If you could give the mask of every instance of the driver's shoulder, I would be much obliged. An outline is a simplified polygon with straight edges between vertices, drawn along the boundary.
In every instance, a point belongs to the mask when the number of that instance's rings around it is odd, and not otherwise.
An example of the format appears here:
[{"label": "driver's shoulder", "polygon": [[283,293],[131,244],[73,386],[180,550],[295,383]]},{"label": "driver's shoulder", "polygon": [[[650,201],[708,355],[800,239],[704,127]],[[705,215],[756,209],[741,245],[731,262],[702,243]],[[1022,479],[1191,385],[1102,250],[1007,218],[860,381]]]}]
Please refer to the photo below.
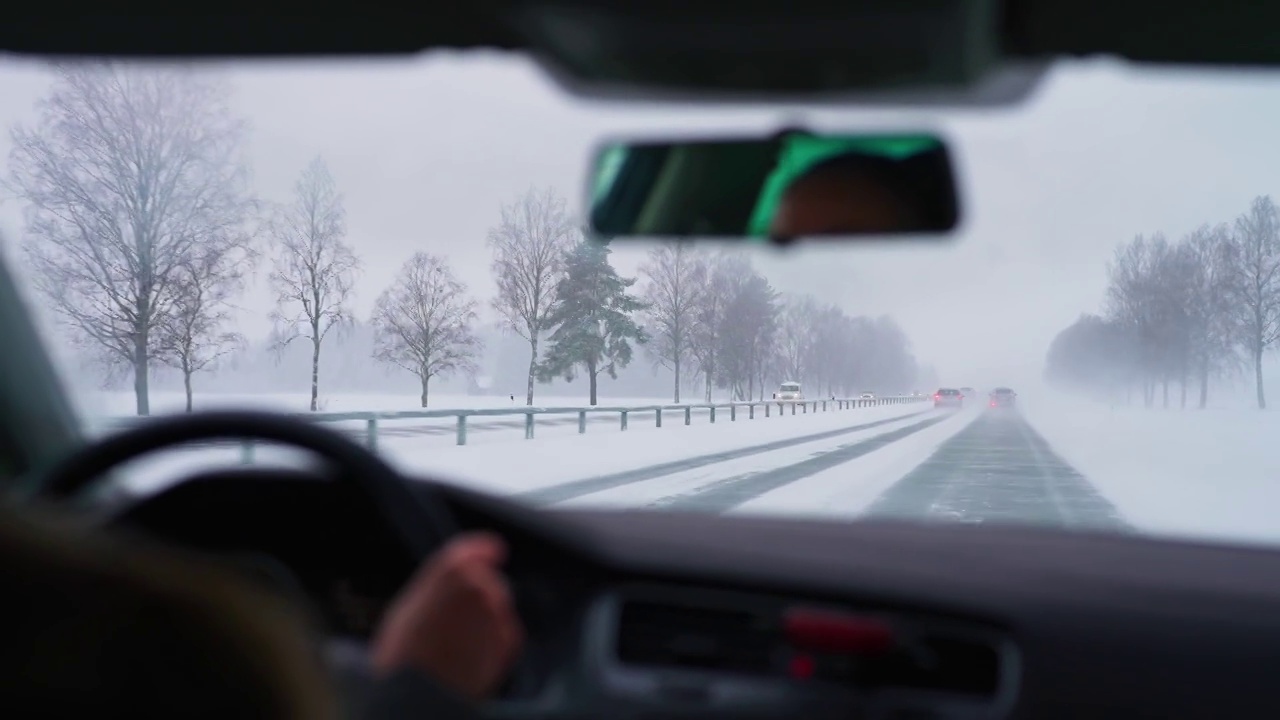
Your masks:
[{"label": "driver's shoulder", "polygon": [[[0,657],[6,667],[18,669],[0,679],[0,697],[33,701],[58,716],[71,705],[91,703],[98,714],[150,714],[147,710],[188,717],[266,716],[284,718],[332,717],[335,706],[322,665],[308,653],[305,628],[278,602],[210,562],[136,538],[95,529],[67,513],[9,506],[0,508],[0,575],[6,579],[6,613],[0,629],[6,639]],[[58,687],[82,689],[79,693],[58,692]]]}]

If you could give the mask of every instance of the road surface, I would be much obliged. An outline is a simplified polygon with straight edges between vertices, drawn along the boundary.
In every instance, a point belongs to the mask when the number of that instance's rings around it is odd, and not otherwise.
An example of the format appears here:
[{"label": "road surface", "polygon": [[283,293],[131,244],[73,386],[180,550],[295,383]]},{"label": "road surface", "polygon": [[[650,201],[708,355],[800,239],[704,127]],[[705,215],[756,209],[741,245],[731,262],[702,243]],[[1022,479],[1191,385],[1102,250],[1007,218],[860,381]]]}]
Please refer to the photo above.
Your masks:
[{"label": "road surface", "polygon": [[[597,504],[710,513],[726,513],[820,474],[842,483],[841,472],[847,468],[848,482],[856,482],[860,459],[949,421],[966,423],[911,469],[851,515],[863,517],[903,518],[958,522],[1010,522],[1078,528],[1125,530],[1129,527],[1118,511],[1083,476],[1064,461],[1018,412],[1004,409],[963,411],[964,418],[947,411],[907,409],[899,416],[870,423],[852,423],[846,428],[733,451],[716,453],[516,493],[516,499],[547,507],[594,498]],[[813,449],[785,462],[769,461],[786,449]],[[626,493],[625,499],[610,502],[611,496]]]},{"label": "road surface", "polygon": [[1007,410],[994,410],[985,412],[948,441],[931,456],[876,499],[864,514],[874,517],[933,519],[979,523],[989,521],[1015,522],[1070,527],[1121,528],[1126,525],[1116,509],[1077,471],[1061,459],[1021,415]]}]

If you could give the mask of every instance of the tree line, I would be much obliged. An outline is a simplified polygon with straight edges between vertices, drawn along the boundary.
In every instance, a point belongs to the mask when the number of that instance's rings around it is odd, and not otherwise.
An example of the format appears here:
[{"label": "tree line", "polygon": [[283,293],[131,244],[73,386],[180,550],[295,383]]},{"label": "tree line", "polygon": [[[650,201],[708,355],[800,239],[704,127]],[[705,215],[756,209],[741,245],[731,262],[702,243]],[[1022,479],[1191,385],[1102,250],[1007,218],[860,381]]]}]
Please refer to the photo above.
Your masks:
[{"label": "tree line", "polygon": [[[246,343],[234,327],[236,303],[259,268],[265,268],[273,297],[271,346],[278,351],[294,343],[306,343],[311,352],[311,410],[317,408],[324,341],[354,320],[351,308],[362,266],[348,239],[343,195],[321,156],[302,169],[289,202],[271,203],[254,195],[243,151],[248,125],[232,112],[228,87],[214,79],[183,70],[141,70],[112,65],[61,66],[35,125],[14,127],[7,187],[26,203],[26,234],[21,245],[35,285],[85,353],[113,371],[132,373],[138,414],[149,414],[148,370],[162,364],[182,372],[190,411],[193,377]],[[598,379],[629,366],[638,347],[675,372],[674,398],[678,403],[682,378],[697,376],[709,400],[713,388],[726,389],[736,398],[764,397],[768,384],[781,378],[804,381],[827,392],[851,392],[857,384],[905,390],[916,372],[907,337],[891,320],[850,317],[809,297],[783,297],[740,253],[712,253],[677,244],[656,246],[637,278],[624,277],[611,265],[609,243],[590,237],[554,190],[531,191],[502,207],[488,238],[497,293],[491,304],[505,327],[530,342],[527,403],[533,404],[535,383],[586,376],[595,405]],[[483,347],[475,331],[481,307],[444,257],[415,251],[377,297],[370,320],[375,332],[374,358],[416,375],[425,408],[431,379],[475,370]]]},{"label": "tree line", "polygon": [[[1187,406],[1189,392],[1197,393],[1197,407],[1207,406],[1211,379],[1251,371],[1259,409],[1266,407],[1262,360],[1280,338],[1280,210],[1270,196],[1258,196],[1235,221],[1203,225],[1175,242],[1163,234],[1139,235],[1119,246],[1107,268],[1108,280],[1104,313],[1083,315],[1054,339],[1047,356],[1046,379],[1061,386],[1131,402],[1137,397],[1147,407]],[[1171,389],[1179,394],[1175,402],[1170,398]]]}]

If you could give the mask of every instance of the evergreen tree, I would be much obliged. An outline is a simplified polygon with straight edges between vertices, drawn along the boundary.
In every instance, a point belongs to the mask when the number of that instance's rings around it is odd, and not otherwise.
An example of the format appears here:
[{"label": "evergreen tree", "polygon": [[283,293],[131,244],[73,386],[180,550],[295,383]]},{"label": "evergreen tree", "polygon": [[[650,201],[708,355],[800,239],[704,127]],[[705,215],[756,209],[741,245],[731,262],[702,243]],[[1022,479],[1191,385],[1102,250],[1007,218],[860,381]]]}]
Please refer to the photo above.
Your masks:
[{"label": "evergreen tree", "polygon": [[625,368],[633,358],[632,343],[643,344],[649,340],[647,334],[632,317],[647,305],[627,293],[637,279],[621,277],[609,262],[610,249],[607,243],[583,238],[566,254],[564,272],[556,288],[557,303],[551,315],[551,326],[555,328],[549,338],[550,346],[537,374],[543,383],[558,376],[571,383],[580,369],[585,371],[590,387],[590,405],[597,405],[597,382],[601,372],[616,380],[618,369]]}]

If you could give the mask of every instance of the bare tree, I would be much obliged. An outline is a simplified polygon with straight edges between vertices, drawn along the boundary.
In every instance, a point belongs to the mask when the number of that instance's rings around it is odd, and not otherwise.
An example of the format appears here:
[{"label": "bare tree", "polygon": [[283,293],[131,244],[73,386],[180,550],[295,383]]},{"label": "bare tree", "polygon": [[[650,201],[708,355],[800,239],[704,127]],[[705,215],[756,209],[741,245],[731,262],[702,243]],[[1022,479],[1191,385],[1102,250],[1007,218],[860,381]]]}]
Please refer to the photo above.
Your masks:
[{"label": "bare tree", "polygon": [[1171,244],[1158,233],[1151,242],[1150,282],[1152,315],[1154,319],[1151,358],[1160,381],[1163,407],[1169,408],[1169,383],[1175,381],[1181,384],[1181,405],[1185,408],[1187,383],[1191,371],[1194,340],[1193,306],[1197,272],[1197,259],[1185,244]]},{"label": "bare tree", "polygon": [[709,403],[712,399],[713,389],[721,382],[724,371],[722,360],[725,332],[732,319],[728,314],[729,299],[735,295],[739,286],[753,271],[749,261],[741,254],[730,252],[721,252],[708,261],[704,285],[705,291],[700,294],[693,312],[693,323],[690,340],[690,352],[696,363],[704,384],[704,400]]},{"label": "bare tree", "polygon": [[82,342],[95,349],[108,364],[132,369],[138,415],[149,415],[148,364],[164,351],[155,332],[173,310],[181,269],[192,260],[193,250],[212,238],[227,236],[243,224],[251,210],[246,171],[240,157],[245,125],[228,111],[226,86],[191,71],[142,69],[111,64],[61,66],[51,92],[39,104],[40,120],[33,128],[17,126],[12,133],[10,188],[28,204],[24,251],[33,271],[33,283]]},{"label": "bare tree", "polygon": [[707,259],[684,243],[661,244],[650,251],[647,262],[639,270],[647,280],[642,297],[648,306],[645,313],[655,341],[650,346],[650,351],[662,365],[673,370],[674,376],[673,402],[679,403],[683,363],[691,358],[691,346],[695,311],[705,284],[708,268]]},{"label": "bare tree", "polygon": [[530,189],[522,198],[500,209],[500,223],[488,232],[488,242],[493,250],[492,271],[499,291],[492,305],[499,313],[506,328],[515,332],[530,343],[530,359],[527,377],[526,405],[533,405],[535,379],[539,366],[539,343],[551,327],[551,316],[556,304],[556,287],[563,275],[564,257],[577,238],[578,230],[567,210],[565,200],[550,189],[539,191]]},{"label": "bare tree", "polygon": [[[1180,407],[1186,408],[1189,387],[1198,381],[1200,409],[1207,405],[1210,378],[1241,368],[1240,346],[1259,351],[1250,353],[1256,365],[1262,351],[1274,343],[1280,320],[1280,240],[1267,240],[1280,230],[1280,219],[1267,198],[1258,198],[1250,212],[1237,221],[1234,234],[1228,224],[1202,225],[1177,243],[1169,243],[1161,233],[1139,236],[1118,248],[1108,268],[1107,318],[1085,317],[1059,335],[1051,357],[1055,380],[1104,389],[1109,395],[1123,388],[1127,398],[1134,383],[1142,386],[1144,406],[1154,406],[1156,387],[1161,389],[1163,407],[1170,407],[1169,384],[1176,381],[1181,387]],[[1117,371],[1104,373],[1095,368],[1092,353],[1098,357],[1114,356]]]},{"label": "bare tree", "polygon": [[783,380],[802,381],[810,370],[810,364],[815,348],[815,333],[820,311],[816,301],[811,295],[788,296],[784,301],[778,335],[779,369],[784,376]]},{"label": "bare tree", "polygon": [[271,233],[277,247],[270,278],[278,306],[271,316],[277,327],[275,345],[278,352],[298,338],[310,340],[312,351],[310,410],[317,410],[321,350],[323,341],[333,329],[349,323],[352,317],[348,306],[360,264],[352,249],[345,243],[346,227],[343,200],[323,159],[317,156],[303,172],[296,184],[294,203],[280,209],[271,224]]},{"label": "bare tree", "polygon": [[429,383],[431,377],[443,376],[458,371],[474,371],[481,345],[472,328],[477,316],[477,303],[468,297],[465,285],[457,280],[443,258],[420,252],[408,259],[393,283],[377,300],[372,319],[376,335],[374,357],[403,368],[419,378],[421,386],[421,406],[427,408]]},{"label": "bare tree", "polygon": [[1212,227],[1205,225],[1192,232],[1184,241],[1183,247],[1187,256],[1190,363],[1199,385],[1199,409],[1207,407],[1210,377],[1239,366],[1236,340],[1239,336],[1231,310],[1231,280],[1232,238],[1230,229],[1225,223]]},{"label": "bare tree", "polygon": [[170,312],[159,327],[162,361],[176,368],[183,374],[186,411],[191,412],[193,408],[192,376],[197,372],[215,367],[218,360],[246,344],[242,334],[226,328],[234,317],[234,300],[242,291],[255,255],[246,243],[236,239],[212,242],[177,267],[173,278],[174,298]]},{"label": "bare tree", "polygon": [[1073,324],[1060,332],[1051,343],[1046,359],[1045,377],[1050,384],[1077,392],[1083,392],[1112,403],[1127,399],[1134,380],[1142,371],[1136,364],[1138,353],[1137,343],[1131,327],[1092,314],[1082,314]]},{"label": "bare tree", "polygon": [[1108,266],[1109,281],[1107,295],[1108,318],[1116,323],[1123,333],[1133,338],[1136,350],[1136,366],[1140,369],[1144,407],[1153,406],[1156,381],[1160,374],[1160,363],[1162,352],[1160,345],[1161,314],[1158,264],[1162,246],[1167,244],[1163,235],[1158,233],[1149,238],[1139,234],[1132,241],[1117,248],[1113,260]]},{"label": "bare tree", "polygon": [[756,396],[756,386],[762,384],[763,371],[776,359],[776,346],[775,339],[778,315],[777,294],[766,278],[745,263],[742,272],[735,274],[731,291],[725,295],[725,321],[720,334],[721,341],[717,366],[719,386],[729,389],[733,400],[749,399]]},{"label": "bare tree", "polygon": [[1248,212],[1237,219],[1234,234],[1231,289],[1234,299],[1233,308],[1241,342],[1253,363],[1257,404],[1260,409],[1266,408],[1262,369],[1262,356],[1280,337],[1280,212],[1271,197],[1261,196],[1254,199]]}]

